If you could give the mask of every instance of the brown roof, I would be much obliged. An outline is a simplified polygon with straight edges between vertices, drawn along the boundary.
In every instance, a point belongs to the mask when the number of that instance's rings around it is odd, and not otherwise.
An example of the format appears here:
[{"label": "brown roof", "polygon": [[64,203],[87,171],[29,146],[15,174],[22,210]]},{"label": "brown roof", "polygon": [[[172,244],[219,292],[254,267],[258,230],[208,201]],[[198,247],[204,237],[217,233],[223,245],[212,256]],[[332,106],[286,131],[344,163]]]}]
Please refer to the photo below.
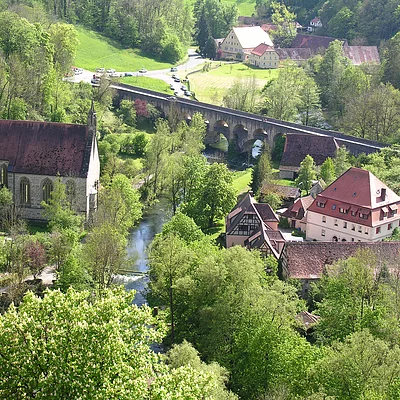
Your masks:
[{"label": "brown roof", "polygon": [[285,247],[281,255],[280,259],[286,267],[286,272],[289,278],[304,279],[319,279],[325,271],[325,266],[330,265],[342,259],[346,259],[351,256],[355,255],[358,249],[369,249],[375,254],[378,262],[378,266],[386,265],[398,261],[400,254],[400,242],[286,242]]},{"label": "brown roof", "polygon": [[296,61],[303,61],[307,60],[313,56],[311,49],[307,48],[278,48],[280,49],[276,49],[276,51],[278,55],[280,60],[289,59]]},{"label": "brown roof", "polygon": [[326,136],[319,136],[296,134],[287,134],[284,150],[281,161],[281,167],[294,167],[299,168],[300,164],[307,155],[312,156],[316,165],[320,165],[329,157],[333,158],[338,147],[335,138]]},{"label": "brown roof", "polygon": [[302,311],[298,314],[297,314],[295,318],[300,322],[306,326],[306,328],[308,328],[312,325],[316,324],[318,322],[321,317],[308,312],[309,311]]},{"label": "brown roof", "polygon": [[55,123],[27,121],[0,120],[0,160],[9,160],[9,172],[28,174],[49,175],[54,176],[58,173],[63,176],[86,176],[90,154],[90,146],[92,139],[86,125],[78,125]]},{"label": "brown roof", "polygon": [[278,30],[278,25],[274,24],[262,24],[261,27],[263,30],[267,32],[274,31]]},{"label": "brown roof", "polygon": [[268,183],[263,185],[260,191],[262,194],[271,193],[275,193],[282,197],[287,198],[296,198],[300,196],[300,189],[296,187],[271,184]]},{"label": "brown roof", "polygon": [[376,46],[344,46],[343,51],[345,56],[350,59],[353,65],[360,65],[364,63],[369,63],[380,64],[380,59],[378,49]]},{"label": "brown roof", "polygon": [[279,218],[278,217],[269,204],[265,203],[254,203],[254,206],[257,211],[264,222],[279,222]]},{"label": "brown roof", "polygon": [[282,216],[288,218],[292,218],[301,220],[304,217],[305,213],[311,205],[313,203],[314,199],[311,195],[296,199],[294,203],[284,212],[283,211]]},{"label": "brown roof", "polygon": [[264,43],[261,43],[252,50],[251,54],[258,55],[256,56],[261,56],[266,52],[270,52],[274,51],[274,48]]},{"label": "brown roof", "polygon": [[297,34],[292,43],[291,48],[306,48],[311,49],[312,53],[314,54],[318,53],[321,49],[326,50],[331,42],[338,39],[330,37],[313,35],[305,34],[301,34]]}]

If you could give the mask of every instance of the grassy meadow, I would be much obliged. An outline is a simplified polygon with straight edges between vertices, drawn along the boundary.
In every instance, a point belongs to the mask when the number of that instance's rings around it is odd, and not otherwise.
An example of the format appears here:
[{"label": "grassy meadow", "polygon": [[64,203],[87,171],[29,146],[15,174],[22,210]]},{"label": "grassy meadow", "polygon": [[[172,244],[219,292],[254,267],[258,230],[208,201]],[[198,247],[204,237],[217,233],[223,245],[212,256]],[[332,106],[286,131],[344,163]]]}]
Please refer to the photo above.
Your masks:
[{"label": "grassy meadow", "polygon": [[212,69],[208,72],[204,72],[200,69],[199,71],[189,75],[190,85],[191,91],[195,92],[196,96],[199,101],[216,104],[220,105],[223,97],[228,89],[230,88],[237,79],[250,78],[254,76],[258,87],[261,88],[270,80],[277,77],[278,73],[278,69],[266,70],[252,67],[242,63],[238,63],[212,62]]},{"label": "grassy meadow", "polygon": [[141,75],[137,75],[139,76],[125,77],[120,79],[121,82],[127,84],[138,87],[156,91],[162,93],[171,94],[172,92],[169,85],[164,80],[148,77]]},{"label": "grassy meadow", "polygon": [[107,38],[96,32],[88,30],[80,26],[76,26],[79,43],[75,59],[75,65],[82,68],[93,71],[100,67],[109,68],[113,68],[118,71],[137,71],[143,67],[149,70],[155,70],[169,68],[172,64],[157,61],[150,57],[146,56],[143,52],[138,49],[127,49],[122,47],[117,43]]}]

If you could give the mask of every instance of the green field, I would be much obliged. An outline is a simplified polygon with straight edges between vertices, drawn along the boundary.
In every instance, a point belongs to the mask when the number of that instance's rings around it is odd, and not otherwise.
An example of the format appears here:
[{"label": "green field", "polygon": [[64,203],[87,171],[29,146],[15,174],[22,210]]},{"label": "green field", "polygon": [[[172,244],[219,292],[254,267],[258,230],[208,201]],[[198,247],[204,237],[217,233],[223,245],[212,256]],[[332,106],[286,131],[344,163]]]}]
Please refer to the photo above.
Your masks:
[{"label": "green field", "polygon": [[226,92],[238,78],[249,78],[254,76],[258,87],[261,88],[270,80],[277,77],[279,69],[268,70],[255,68],[242,63],[234,63],[236,64],[221,62],[213,62],[213,69],[208,72],[204,72],[200,71],[189,75],[190,85],[191,91],[196,93],[196,98],[200,101],[216,104],[221,104],[222,99]]},{"label": "green field", "polygon": [[75,26],[78,33],[79,43],[75,60],[75,65],[82,68],[93,71],[97,68],[103,67],[106,68],[112,68],[124,72],[131,71],[135,72],[144,67],[149,70],[155,70],[169,68],[171,64],[156,61],[144,54],[138,49],[129,49],[123,48],[117,43],[93,31],[90,31],[80,26]]},{"label": "green field", "polygon": [[142,75],[137,76],[120,78],[122,79],[119,80],[123,83],[159,92],[170,94],[173,94],[168,84],[164,81],[159,79],[147,77]]}]

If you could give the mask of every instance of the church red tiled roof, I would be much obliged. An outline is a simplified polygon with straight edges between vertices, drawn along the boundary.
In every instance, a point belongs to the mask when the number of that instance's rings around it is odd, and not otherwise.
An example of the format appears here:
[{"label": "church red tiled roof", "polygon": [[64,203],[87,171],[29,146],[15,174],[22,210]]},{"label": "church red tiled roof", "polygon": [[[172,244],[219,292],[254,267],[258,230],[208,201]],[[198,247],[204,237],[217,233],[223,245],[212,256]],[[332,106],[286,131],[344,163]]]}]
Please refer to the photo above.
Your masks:
[{"label": "church red tiled roof", "polygon": [[77,176],[83,177],[87,176],[88,160],[92,138],[86,125],[82,125],[27,121],[0,120],[0,160],[9,161],[9,172],[27,174],[48,175]]}]

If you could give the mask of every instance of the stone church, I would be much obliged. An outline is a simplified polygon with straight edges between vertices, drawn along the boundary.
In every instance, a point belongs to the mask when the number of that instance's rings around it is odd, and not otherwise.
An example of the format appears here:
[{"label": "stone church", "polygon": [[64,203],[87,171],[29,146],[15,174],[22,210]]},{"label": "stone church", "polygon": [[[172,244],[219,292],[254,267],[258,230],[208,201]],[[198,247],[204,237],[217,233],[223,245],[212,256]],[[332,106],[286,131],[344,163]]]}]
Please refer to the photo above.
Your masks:
[{"label": "stone church", "polygon": [[31,220],[44,221],[42,201],[48,201],[56,177],[60,176],[62,181],[66,186],[67,197],[75,210],[86,217],[97,208],[97,193],[100,171],[100,166],[96,135],[96,115],[92,104],[88,117],[87,125],[26,121],[0,120],[0,187],[6,186],[12,193],[15,204],[20,207],[22,217]]}]

